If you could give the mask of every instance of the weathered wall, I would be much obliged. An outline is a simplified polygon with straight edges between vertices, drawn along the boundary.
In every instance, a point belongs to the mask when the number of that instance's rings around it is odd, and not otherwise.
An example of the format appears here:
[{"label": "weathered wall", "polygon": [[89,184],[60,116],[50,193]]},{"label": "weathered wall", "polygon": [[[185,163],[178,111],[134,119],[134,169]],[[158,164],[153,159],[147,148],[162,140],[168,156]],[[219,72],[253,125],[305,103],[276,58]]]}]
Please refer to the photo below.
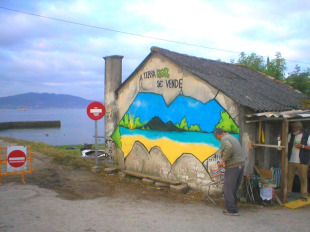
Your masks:
[{"label": "weathered wall", "polygon": [[210,170],[216,168],[218,159],[217,152],[221,144],[213,136],[214,129],[219,127],[230,132],[239,139],[240,111],[238,105],[232,100],[214,88],[204,81],[158,54],[154,53],[135,73],[118,91],[118,96],[116,102],[118,126],[111,136],[124,157],[124,165],[126,169],[151,175],[179,180],[194,188],[200,188],[204,184],[210,181]]},{"label": "weathered wall", "polygon": [[247,159],[246,161],[245,174],[254,174],[255,157],[255,153],[256,151],[254,149],[251,145],[251,143],[256,141],[257,128],[255,123],[247,123],[246,124],[245,115],[253,113],[252,111],[248,110],[249,109],[240,108],[240,120],[241,118],[240,122],[240,141],[242,146],[242,150]]},{"label": "weathered wall", "polygon": [[106,109],[106,113],[104,118],[105,122],[105,146],[108,153],[114,157],[114,162],[119,164],[121,168],[124,167],[123,162],[123,155],[121,151],[115,146],[115,142],[110,137],[118,126],[118,109],[116,101],[116,92],[117,88],[121,85],[122,79],[122,62],[123,56],[119,56],[115,55],[116,56],[110,56],[104,57],[105,61],[105,91],[104,104]]},{"label": "weathered wall", "polygon": [[116,98],[116,89],[121,85],[122,79],[122,61],[123,57],[121,56],[107,56],[109,57],[104,57],[105,61],[105,93],[104,104],[106,108],[105,123],[105,133],[108,137],[112,134],[116,127],[117,121],[117,117]]}]

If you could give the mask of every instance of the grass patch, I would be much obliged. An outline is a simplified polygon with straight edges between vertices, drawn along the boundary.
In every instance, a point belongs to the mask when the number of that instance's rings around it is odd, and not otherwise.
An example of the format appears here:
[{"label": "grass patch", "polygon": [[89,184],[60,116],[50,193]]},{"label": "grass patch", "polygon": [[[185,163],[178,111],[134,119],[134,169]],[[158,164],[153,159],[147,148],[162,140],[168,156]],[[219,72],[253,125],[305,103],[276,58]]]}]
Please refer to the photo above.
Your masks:
[{"label": "grass patch", "polygon": [[60,152],[70,155],[75,156],[81,156],[81,154],[80,149],[84,146],[82,145],[69,145],[65,146],[55,146],[55,150],[56,149]]},{"label": "grass patch", "polygon": [[[32,152],[38,152],[46,155],[52,157],[55,162],[64,165],[70,165],[76,168],[83,167],[90,168],[94,166],[95,166],[95,161],[91,160],[88,160],[81,158],[80,148],[84,147],[82,146],[84,145],[77,145],[71,146],[73,145],[63,146],[54,146],[46,144],[42,142],[35,142],[26,140],[22,140],[8,137],[0,137],[0,139],[4,141],[9,143],[13,143],[22,146],[30,146]],[[104,145],[100,145],[97,149],[103,149]],[[69,149],[67,148],[72,148],[70,147],[75,147],[75,149]]]},{"label": "grass patch", "polygon": [[[69,154],[75,156],[81,156],[80,149],[84,147],[84,145],[66,145],[62,146],[54,146],[56,149],[64,153]],[[98,144],[98,150],[104,150],[105,148],[104,144]],[[95,149],[95,145],[94,146],[93,144],[92,149]]]}]

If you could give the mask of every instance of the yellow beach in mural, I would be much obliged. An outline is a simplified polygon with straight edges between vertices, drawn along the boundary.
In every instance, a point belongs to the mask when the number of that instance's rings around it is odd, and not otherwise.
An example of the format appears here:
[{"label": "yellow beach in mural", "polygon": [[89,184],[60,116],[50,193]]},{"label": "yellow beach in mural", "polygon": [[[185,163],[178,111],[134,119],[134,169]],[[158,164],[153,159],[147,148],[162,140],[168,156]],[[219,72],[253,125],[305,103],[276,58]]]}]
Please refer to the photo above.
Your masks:
[{"label": "yellow beach in mural", "polygon": [[149,152],[153,147],[158,146],[169,161],[173,165],[174,163],[182,154],[187,153],[193,154],[200,162],[202,162],[215,153],[218,149],[209,145],[205,144],[191,143],[182,143],[171,140],[166,138],[162,138],[157,140],[150,140],[145,137],[137,135],[125,135],[121,137],[122,149],[125,158],[128,155],[132,148],[135,142],[138,141],[144,145]]}]

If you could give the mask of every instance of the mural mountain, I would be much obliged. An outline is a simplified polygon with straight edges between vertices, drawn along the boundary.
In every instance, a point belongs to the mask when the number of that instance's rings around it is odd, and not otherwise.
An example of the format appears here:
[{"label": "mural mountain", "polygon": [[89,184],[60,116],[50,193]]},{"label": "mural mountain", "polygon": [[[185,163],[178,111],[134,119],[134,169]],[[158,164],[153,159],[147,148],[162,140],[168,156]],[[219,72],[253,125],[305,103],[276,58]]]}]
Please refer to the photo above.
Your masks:
[{"label": "mural mountain", "polygon": [[[183,127],[184,130],[187,130],[186,125],[190,127],[190,125],[199,125],[202,131],[209,133],[214,131],[215,125],[217,125],[222,118],[220,113],[226,111],[219,105],[217,101],[212,100],[204,104],[197,100],[192,98],[180,95],[168,106],[166,104],[162,96],[162,95],[150,93],[139,93],[133,103],[129,108],[120,124],[121,125],[123,120],[128,120],[129,126],[133,126],[134,123],[140,123],[145,125],[149,122],[156,116],[161,119],[164,123],[171,121],[171,123],[178,127]],[[231,123],[234,124],[234,123],[231,119]]]}]

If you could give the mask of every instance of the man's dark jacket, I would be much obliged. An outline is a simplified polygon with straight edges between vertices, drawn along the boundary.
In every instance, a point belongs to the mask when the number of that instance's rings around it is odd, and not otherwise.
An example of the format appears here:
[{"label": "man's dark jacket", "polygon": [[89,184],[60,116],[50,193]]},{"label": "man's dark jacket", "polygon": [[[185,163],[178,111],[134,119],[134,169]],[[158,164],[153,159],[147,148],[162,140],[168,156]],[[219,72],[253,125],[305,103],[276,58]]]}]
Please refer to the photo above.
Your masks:
[{"label": "man's dark jacket", "polygon": [[[310,150],[302,149],[301,147],[299,155],[301,165],[302,164],[308,164],[310,155]],[[288,145],[288,159],[289,161],[291,156],[293,145],[294,147],[294,142],[295,136],[292,132],[291,134],[291,138]],[[301,140],[301,144],[307,146],[308,136],[309,138],[309,133],[306,132],[308,131],[303,131],[302,139]]]}]

